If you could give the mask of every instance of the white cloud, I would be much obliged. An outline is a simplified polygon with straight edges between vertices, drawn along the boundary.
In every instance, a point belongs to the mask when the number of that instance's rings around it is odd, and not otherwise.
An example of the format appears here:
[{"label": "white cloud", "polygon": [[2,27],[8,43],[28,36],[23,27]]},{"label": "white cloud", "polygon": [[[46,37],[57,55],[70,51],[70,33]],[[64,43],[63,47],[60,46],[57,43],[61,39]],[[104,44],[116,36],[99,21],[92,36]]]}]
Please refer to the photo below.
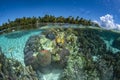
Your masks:
[{"label": "white cloud", "polygon": [[100,24],[103,28],[110,29],[120,30],[120,24],[116,24],[114,21],[113,16],[109,14],[104,15],[106,16],[101,16],[100,19],[101,20]]},{"label": "white cloud", "polygon": [[91,22],[97,23],[99,26],[100,24],[101,23],[96,20],[94,20]]}]

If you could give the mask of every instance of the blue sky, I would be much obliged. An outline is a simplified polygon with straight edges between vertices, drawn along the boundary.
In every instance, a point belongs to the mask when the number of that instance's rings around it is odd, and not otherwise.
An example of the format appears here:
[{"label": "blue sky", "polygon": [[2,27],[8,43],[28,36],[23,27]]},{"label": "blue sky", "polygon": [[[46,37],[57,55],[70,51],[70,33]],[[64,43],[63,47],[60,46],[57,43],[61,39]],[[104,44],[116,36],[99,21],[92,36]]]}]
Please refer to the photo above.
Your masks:
[{"label": "blue sky", "polygon": [[74,17],[79,16],[88,19],[100,21],[99,20],[100,17],[105,15],[108,14],[112,15],[114,17],[114,21],[117,23],[120,23],[120,4],[120,0],[0,0],[0,25],[5,22],[7,22],[8,19],[13,20],[16,18],[20,18],[24,16],[27,17],[38,16],[42,16],[46,14],[49,14],[57,16],[65,16],[63,17],[74,16]]}]

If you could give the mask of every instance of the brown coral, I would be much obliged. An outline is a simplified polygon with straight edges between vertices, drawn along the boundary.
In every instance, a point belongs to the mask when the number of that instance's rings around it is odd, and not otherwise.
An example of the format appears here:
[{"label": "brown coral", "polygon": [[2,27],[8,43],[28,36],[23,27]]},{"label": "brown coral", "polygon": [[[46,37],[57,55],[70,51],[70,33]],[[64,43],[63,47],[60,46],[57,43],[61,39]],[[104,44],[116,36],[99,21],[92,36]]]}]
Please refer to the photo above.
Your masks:
[{"label": "brown coral", "polygon": [[40,50],[40,52],[37,56],[37,61],[38,59],[37,63],[38,62],[40,66],[44,67],[50,64],[51,62],[51,53],[47,50]]}]

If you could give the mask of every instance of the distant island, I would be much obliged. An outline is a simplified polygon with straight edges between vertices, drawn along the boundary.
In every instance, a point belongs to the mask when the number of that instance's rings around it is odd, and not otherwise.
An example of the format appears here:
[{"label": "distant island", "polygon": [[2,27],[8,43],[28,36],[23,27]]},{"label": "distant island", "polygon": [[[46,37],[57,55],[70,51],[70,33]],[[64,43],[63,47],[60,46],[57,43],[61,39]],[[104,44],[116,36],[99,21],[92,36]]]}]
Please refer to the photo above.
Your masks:
[{"label": "distant island", "polygon": [[85,26],[89,26],[100,27],[97,23],[92,22],[91,20],[86,20],[88,19],[80,18],[78,15],[75,19],[73,16],[70,16],[66,18],[62,16],[57,17],[50,15],[46,15],[42,17],[38,16],[40,17],[36,17],[32,16],[34,17],[29,17],[17,18],[13,21],[12,22],[9,18],[8,21],[8,22],[2,24],[2,26],[0,26],[0,34],[4,33],[8,33],[14,31],[14,30],[17,31],[22,30],[35,29],[39,27],[40,27],[50,24],[48,23],[57,24],[76,24]]}]

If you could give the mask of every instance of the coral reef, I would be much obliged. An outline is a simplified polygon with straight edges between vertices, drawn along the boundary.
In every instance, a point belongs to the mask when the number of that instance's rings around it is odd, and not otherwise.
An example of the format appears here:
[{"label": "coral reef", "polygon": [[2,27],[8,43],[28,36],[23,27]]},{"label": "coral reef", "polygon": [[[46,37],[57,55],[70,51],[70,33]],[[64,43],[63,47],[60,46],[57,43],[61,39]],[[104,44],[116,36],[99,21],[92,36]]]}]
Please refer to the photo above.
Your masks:
[{"label": "coral reef", "polygon": [[44,66],[42,67],[49,65],[51,62],[51,53],[47,50],[41,50],[39,54],[38,52],[37,58],[38,56],[38,60],[41,66]]},{"label": "coral reef", "polygon": [[100,32],[93,29],[88,29],[82,28],[84,29],[72,28],[53,28],[45,31],[40,35],[33,36],[29,38],[24,50],[25,58],[25,63],[27,66],[31,65],[36,72],[38,70],[43,73],[51,70],[54,68],[61,68],[63,71],[63,73],[61,73],[62,78],[61,76],[60,80],[118,80],[120,79],[119,74],[120,76],[120,72],[119,68],[120,68],[119,62],[120,57],[119,52],[115,54],[110,50],[107,49],[106,46],[105,42],[101,39],[100,35],[101,36]]},{"label": "coral reef", "polygon": [[32,68],[31,66],[27,66],[27,67],[24,66],[19,62],[15,60],[7,58],[6,57],[1,51],[0,49],[0,80],[39,80],[36,73]]},{"label": "coral reef", "polygon": [[112,44],[113,47],[120,49],[120,37],[119,37],[115,39]]},{"label": "coral reef", "polygon": [[53,54],[52,57],[53,58],[52,62],[54,62],[58,65],[60,66],[58,67],[65,67],[68,60],[68,55],[69,57],[70,53],[68,49],[63,48],[63,49],[57,51],[57,53]]},{"label": "coral reef", "polygon": [[49,40],[54,40],[56,37],[54,33],[50,32],[46,34],[46,38],[51,39]]},{"label": "coral reef", "polygon": [[[0,80],[45,80],[49,77],[49,79],[51,79],[49,76],[57,75],[57,76],[54,80],[56,79],[61,80],[120,80],[120,52],[113,53],[113,52],[110,48],[108,49],[102,37],[107,40],[111,40],[113,38],[110,34],[109,31],[106,33],[109,33],[109,37],[105,38],[106,34],[104,30],[104,32],[97,30],[85,28],[49,28],[51,29],[47,29],[40,34],[31,36],[27,41],[25,46],[24,49],[24,58],[25,66],[24,66],[19,62],[13,58],[12,59],[8,58],[2,52],[0,47]],[[115,38],[113,42],[112,46],[119,49],[120,47],[120,39],[119,34],[112,34]]]}]

